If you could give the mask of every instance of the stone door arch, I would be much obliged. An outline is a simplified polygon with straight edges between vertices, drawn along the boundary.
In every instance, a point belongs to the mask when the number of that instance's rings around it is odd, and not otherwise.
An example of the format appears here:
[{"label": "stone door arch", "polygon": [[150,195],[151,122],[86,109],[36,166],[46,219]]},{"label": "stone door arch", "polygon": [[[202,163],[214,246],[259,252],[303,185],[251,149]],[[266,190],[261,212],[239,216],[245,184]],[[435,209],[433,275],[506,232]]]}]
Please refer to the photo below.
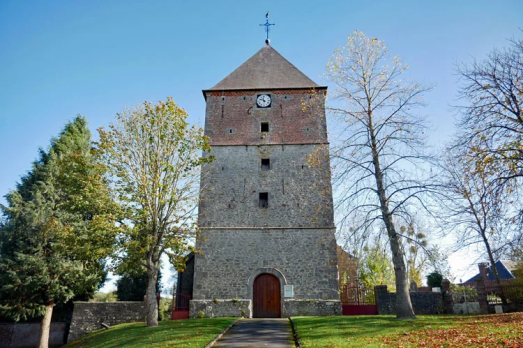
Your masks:
[{"label": "stone door arch", "polygon": [[[260,268],[252,273],[248,280],[248,296],[251,300],[252,310],[254,306],[254,292],[253,294],[254,287],[254,283],[258,276],[264,274],[269,274],[275,276],[279,280],[280,296],[280,318],[283,311],[284,285],[288,284],[286,278],[281,271],[275,268],[270,268],[266,267],[264,268]],[[254,309],[253,311],[253,317],[254,315]]]}]

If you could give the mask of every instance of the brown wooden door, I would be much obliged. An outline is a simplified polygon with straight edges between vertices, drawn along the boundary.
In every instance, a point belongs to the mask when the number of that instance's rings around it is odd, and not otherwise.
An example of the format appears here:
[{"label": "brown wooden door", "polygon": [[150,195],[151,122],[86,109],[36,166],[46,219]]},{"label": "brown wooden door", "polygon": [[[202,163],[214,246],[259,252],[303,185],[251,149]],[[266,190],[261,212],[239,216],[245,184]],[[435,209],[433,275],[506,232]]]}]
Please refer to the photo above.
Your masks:
[{"label": "brown wooden door", "polygon": [[270,274],[261,274],[255,279],[253,287],[253,318],[277,318],[281,317],[281,292],[279,279],[275,276]]}]

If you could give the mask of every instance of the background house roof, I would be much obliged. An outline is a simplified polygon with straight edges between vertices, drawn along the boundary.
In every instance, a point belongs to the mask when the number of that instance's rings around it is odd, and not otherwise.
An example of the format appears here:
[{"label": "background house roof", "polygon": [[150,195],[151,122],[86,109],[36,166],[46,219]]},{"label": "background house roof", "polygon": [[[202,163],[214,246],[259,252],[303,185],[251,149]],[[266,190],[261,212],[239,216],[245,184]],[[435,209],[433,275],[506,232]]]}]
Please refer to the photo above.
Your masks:
[{"label": "background house roof", "polygon": [[[513,279],[516,277],[511,273],[516,267],[516,262],[505,260],[500,260],[495,263],[498,274],[501,279]],[[487,269],[487,276],[489,281],[495,281],[495,277],[491,265]],[[476,282],[476,277],[480,276],[479,273],[474,276],[465,282],[466,283]]]}]

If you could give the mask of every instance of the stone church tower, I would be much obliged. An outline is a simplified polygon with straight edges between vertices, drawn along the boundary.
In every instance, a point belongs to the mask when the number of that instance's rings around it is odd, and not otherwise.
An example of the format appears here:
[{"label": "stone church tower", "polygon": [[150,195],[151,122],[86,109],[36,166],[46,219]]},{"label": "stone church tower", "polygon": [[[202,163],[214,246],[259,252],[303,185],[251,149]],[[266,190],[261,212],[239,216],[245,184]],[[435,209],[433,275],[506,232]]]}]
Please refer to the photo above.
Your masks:
[{"label": "stone church tower", "polygon": [[[341,307],[338,297],[338,275],[327,135],[324,105],[327,88],[316,84],[267,44],[253,56],[212,88],[203,91],[206,102],[205,134],[211,138],[211,154],[216,160],[202,169],[199,215],[200,237],[196,247],[202,252],[194,257],[194,273],[190,317],[197,317],[201,311],[207,316],[286,317],[293,315],[318,315],[341,314]],[[312,166],[307,159],[316,152],[316,165]]]}]

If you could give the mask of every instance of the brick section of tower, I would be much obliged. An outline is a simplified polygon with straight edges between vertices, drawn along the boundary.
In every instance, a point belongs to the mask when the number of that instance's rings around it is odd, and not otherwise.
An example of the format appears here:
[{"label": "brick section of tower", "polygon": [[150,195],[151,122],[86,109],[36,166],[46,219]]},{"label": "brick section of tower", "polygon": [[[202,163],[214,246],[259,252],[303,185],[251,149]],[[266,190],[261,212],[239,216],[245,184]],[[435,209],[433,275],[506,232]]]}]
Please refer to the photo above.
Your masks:
[{"label": "brick section of tower", "polygon": [[[207,107],[206,112],[205,134],[211,138],[211,145],[249,145],[272,144],[318,144],[327,142],[327,133],[323,107],[326,88],[314,90],[240,91],[206,92]],[[270,94],[272,98],[272,107],[264,109],[256,107],[255,98],[260,94]],[[260,133],[261,122],[269,122],[269,132]]]}]

